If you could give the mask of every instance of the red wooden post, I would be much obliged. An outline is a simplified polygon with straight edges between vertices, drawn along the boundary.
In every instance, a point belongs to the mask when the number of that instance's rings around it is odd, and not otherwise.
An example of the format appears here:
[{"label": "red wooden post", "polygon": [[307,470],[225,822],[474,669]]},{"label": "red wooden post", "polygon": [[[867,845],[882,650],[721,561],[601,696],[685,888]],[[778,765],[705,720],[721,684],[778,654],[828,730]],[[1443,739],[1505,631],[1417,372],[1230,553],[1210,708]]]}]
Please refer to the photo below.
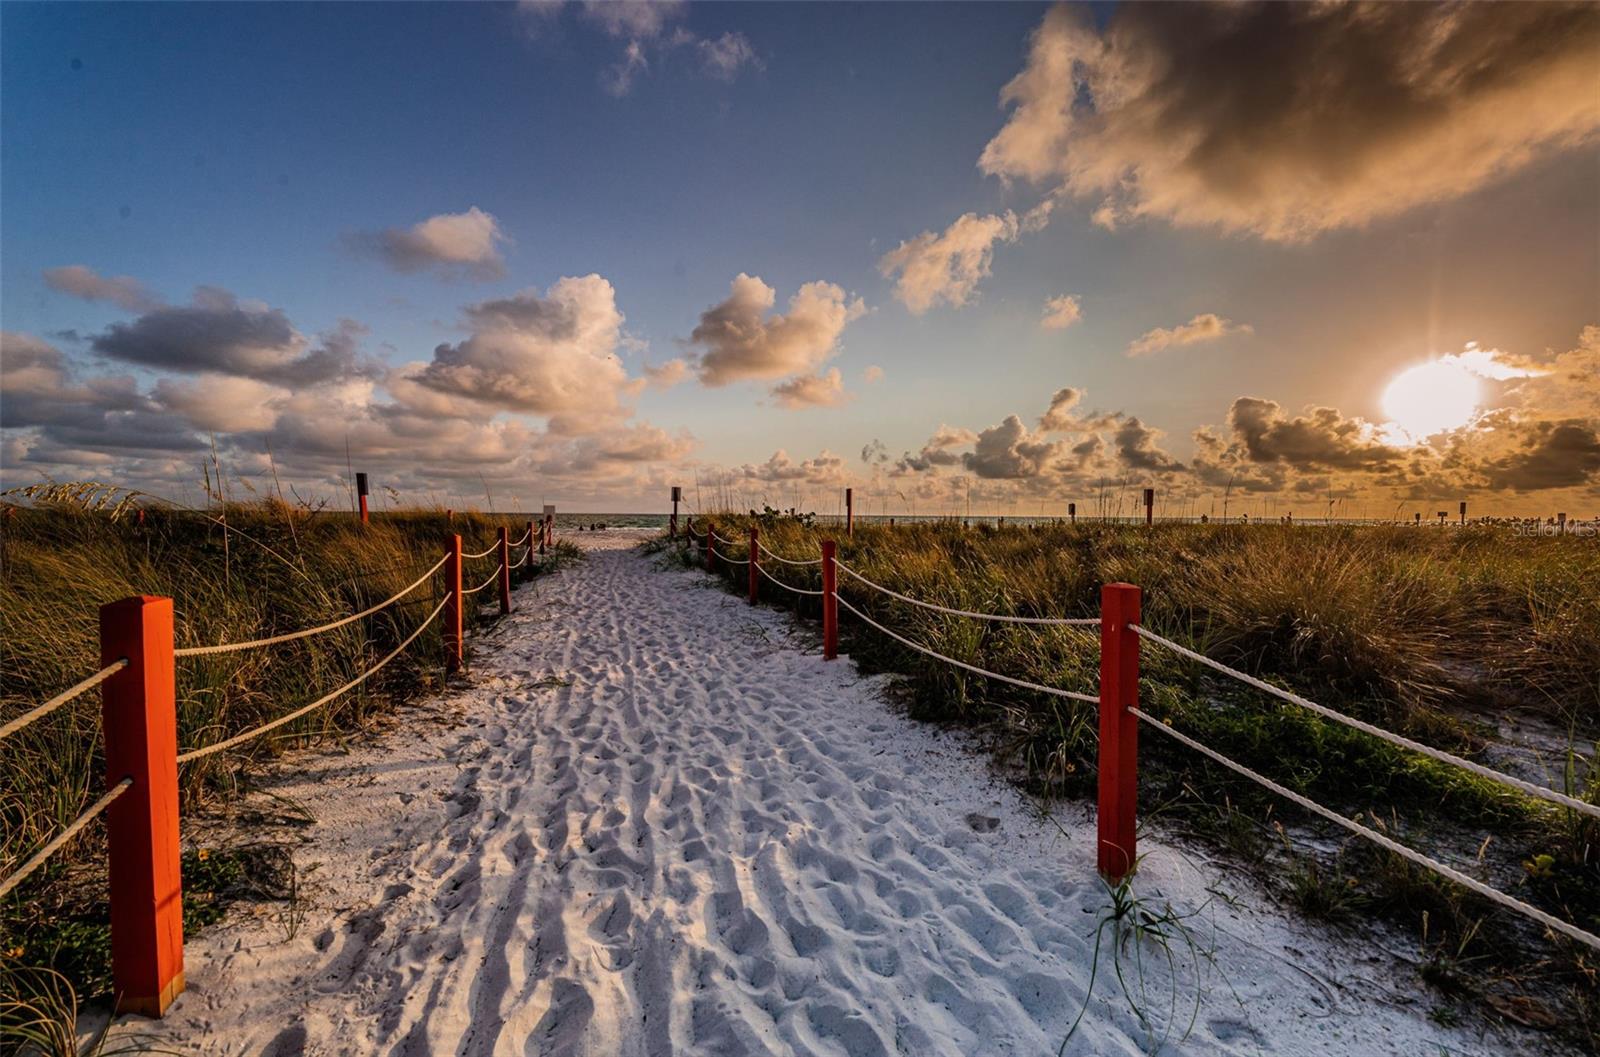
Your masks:
[{"label": "red wooden post", "polygon": [[112,963],[117,1012],[160,1017],[184,987],[176,725],[173,602],[167,597],[137,596],[100,607],[101,664],[106,666],[125,656],[130,664],[103,683],[103,725],[108,787],[130,777],[133,785],[106,809],[109,850]]},{"label": "red wooden post", "polygon": [[1147,526],[1153,525],[1153,507],[1155,491],[1153,488],[1144,488],[1143,494],[1146,522]]},{"label": "red wooden post", "polygon": [[825,539],[822,543],[822,567],[824,660],[836,659],[838,644],[838,623],[836,593],[835,541]]},{"label": "red wooden post", "polygon": [[1116,883],[1132,872],[1136,865],[1137,751],[1137,718],[1127,709],[1138,706],[1140,639],[1130,625],[1140,621],[1141,592],[1137,586],[1119,582],[1102,586],[1099,744],[1098,831],[1098,870],[1104,877]]},{"label": "red wooden post", "polygon": [[752,525],[749,532],[748,558],[748,596],[750,604],[755,604],[758,599],[758,563],[759,559],[758,548],[758,530],[756,526]]},{"label": "red wooden post", "polygon": [[847,487],[845,491],[846,514],[847,526],[847,536],[853,539],[853,488]]},{"label": "red wooden post", "polygon": [[368,480],[366,472],[356,473],[357,490],[359,502],[359,512],[360,522],[364,525],[369,523],[368,494]]},{"label": "red wooden post", "polygon": [[499,591],[500,611],[502,615],[510,614],[511,610],[510,553],[508,528],[500,527],[498,531],[498,555],[500,563],[499,574]]},{"label": "red wooden post", "polygon": [[444,612],[444,641],[446,652],[446,667],[448,672],[458,672],[463,664],[463,630],[464,598],[462,594],[462,543],[460,534],[452,534],[447,539],[447,560],[444,568],[445,576],[444,590],[450,594]]},{"label": "red wooden post", "polygon": [[447,523],[453,523],[454,513],[453,508],[447,508],[446,513]]},{"label": "red wooden post", "polygon": [[541,544],[541,553],[543,553],[546,545],[553,547],[553,515],[546,515],[545,519],[544,534],[544,540]]}]

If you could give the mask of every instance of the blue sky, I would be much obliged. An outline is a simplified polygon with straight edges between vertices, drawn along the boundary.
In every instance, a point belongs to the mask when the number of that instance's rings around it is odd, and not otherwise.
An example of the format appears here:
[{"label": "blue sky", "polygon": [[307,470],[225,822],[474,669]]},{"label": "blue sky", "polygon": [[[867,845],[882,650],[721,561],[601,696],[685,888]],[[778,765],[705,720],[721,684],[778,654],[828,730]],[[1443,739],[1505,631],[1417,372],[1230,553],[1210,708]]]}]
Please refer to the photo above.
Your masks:
[{"label": "blue sky", "polygon": [[[467,307],[593,273],[605,278],[626,321],[614,351],[623,414],[549,429],[551,400],[536,394],[506,402],[432,372],[430,386],[471,403],[429,411],[462,424],[517,423],[471,465],[436,464],[420,433],[414,454],[385,433],[370,458],[413,492],[449,491],[481,476],[611,509],[656,505],[664,481],[714,477],[742,497],[803,494],[814,503],[846,483],[937,503],[974,482],[998,509],[1059,500],[1097,479],[1154,479],[1199,503],[1225,468],[1267,493],[1363,496],[1495,491],[1513,506],[1595,496],[1595,472],[1581,442],[1569,471],[1526,480],[1505,469],[1565,424],[1593,433],[1585,403],[1542,425],[1528,415],[1542,385],[1573,386],[1571,369],[1494,380],[1461,436],[1383,441],[1385,383],[1403,367],[1479,345],[1550,368],[1600,319],[1596,117],[1579,106],[1548,115],[1538,134],[1495,130],[1516,112],[1514,94],[1471,97],[1405,137],[1432,145],[1427,167],[1395,173],[1362,160],[1362,137],[1394,135],[1353,101],[1344,119],[1354,162],[1262,155],[1262,216],[1217,189],[1234,170],[1160,159],[1163,144],[1112,111],[1047,150],[980,167],[986,145],[1022,116],[1001,94],[1048,34],[1124,34],[1125,49],[1169,47],[1175,69],[1205,69],[1161,28],[1109,10],[1053,16],[1039,4],[725,4],[638,9],[573,5],[4,5],[0,305],[5,330],[53,348],[57,388],[102,375],[127,376],[155,402],[138,409],[56,402],[19,383],[5,417],[7,484],[110,467],[171,487],[196,460],[128,446],[109,420],[103,444],[81,429],[84,415],[180,414],[152,387],[227,374],[210,361],[155,366],[93,339],[140,312],[47,282],[45,270],[78,264],[98,276],[128,276],[173,306],[204,285],[280,310],[307,344],[348,318],[361,324],[360,353],[398,371],[468,339]],[[781,407],[770,390],[785,379],[752,359],[732,384],[702,385],[694,373],[712,346],[689,338],[742,272],[772,287],[777,314],[806,282],[834,284],[850,318],[812,341],[804,373],[837,368],[849,396],[834,406]],[[988,242],[970,286],[917,311],[884,258],[907,240],[944,233],[962,214],[1004,219],[1010,210],[1015,234]],[[493,216],[499,276],[485,279],[442,266],[405,272],[369,249],[374,238],[472,208]],[[332,488],[344,470],[308,447],[300,458],[290,416],[223,433],[236,473],[257,474],[267,441],[305,481]],[[1296,416],[1317,405],[1366,430],[1367,450],[1300,453],[1259,438],[1293,439]],[[1085,187],[1079,159],[1114,161],[1142,177],[1120,220],[1095,215],[1117,192]],[[1045,436],[1034,423],[1063,387],[1083,392],[1074,406],[1121,417]],[[904,466],[942,423],[972,435],[939,470]],[[646,426],[686,440],[620,459],[604,453],[608,434]],[[1127,355],[1140,335],[1211,317],[1221,326],[1147,356]],[[1029,432],[992,438],[1003,455],[1055,443],[1046,457],[986,460],[974,444],[1013,414]],[[1502,408],[1526,420],[1510,450],[1483,450],[1485,415]],[[1258,436],[1232,422],[1229,407],[1242,395],[1280,406]],[[683,358],[689,379],[669,388],[636,389],[642,366]],[[1115,430],[1133,419],[1147,431],[1166,462],[1118,451]],[[1206,425],[1232,447],[1199,476],[1191,432]],[[1468,140],[1492,157],[1483,176],[1440,177]],[[1337,24],[1269,28],[1308,47],[1337,48]],[[1040,327],[1046,300],[1073,295],[1082,319],[1061,330]],[[1181,139],[1181,119],[1215,110],[1148,88]],[[791,475],[760,469],[781,449],[797,467],[827,451],[840,458]],[[646,61],[620,93],[612,73],[632,46]],[[1525,27],[1492,24],[1461,29],[1479,47]],[[1329,218],[1305,200],[1307,180],[1331,180]],[[392,388],[369,368],[371,408],[391,407]],[[1067,448],[1100,434],[1106,453],[1086,461]],[[519,343],[517,356],[548,357],[544,336]],[[860,450],[876,439],[890,459],[863,463]],[[1542,85],[1544,97],[1574,88],[1571,74]],[[472,448],[463,424],[435,439]],[[1421,452],[1427,471],[1397,472]],[[1159,179],[1182,201],[1158,202]],[[1026,218],[1053,201],[1047,224]],[[732,67],[711,64],[718,43]]]}]

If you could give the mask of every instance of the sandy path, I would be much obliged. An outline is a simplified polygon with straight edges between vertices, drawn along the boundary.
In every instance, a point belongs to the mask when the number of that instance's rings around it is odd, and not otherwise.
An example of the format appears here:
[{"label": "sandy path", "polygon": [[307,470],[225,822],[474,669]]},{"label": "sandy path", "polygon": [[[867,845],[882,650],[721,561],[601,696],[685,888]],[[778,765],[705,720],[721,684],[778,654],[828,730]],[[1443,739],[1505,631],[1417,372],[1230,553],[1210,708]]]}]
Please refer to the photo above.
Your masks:
[{"label": "sandy path", "polygon": [[[846,660],[825,664],[782,613],[748,607],[695,572],[665,571],[625,546],[638,537],[599,533],[588,562],[517,594],[518,612],[479,641],[470,687],[429,706],[458,723],[415,722],[349,754],[300,753],[268,781],[269,793],[301,803],[318,819],[296,860],[310,872],[304,923],[291,939],[282,920],[237,916],[188,947],[189,989],[156,1031],[184,1050],[210,1053],[538,1055],[790,1054],[1053,1055],[1084,1002],[1096,921],[1108,903],[1092,872],[1093,827],[1075,806],[1056,826],[1040,820],[951,735],[896,717]],[[1198,941],[1217,950],[1198,983],[1204,999],[1192,1034],[1181,1040],[1187,1009],[1166,1052],[1249,1054],[1507,1053],[1516,1039],[1483,1040],[1427,1021],[1428,996],[1395,981],[1388,959],[1284,921],[1247,888],[1158,848],[1141,872],[1140,890],[1204,912],[1191,921]],[[1152,1044],[1106,968],[1068,1054],[1135,1054]],[[1150,979],[1151,1008],[1163,1010],[1170,988],[1159,970]]]}]

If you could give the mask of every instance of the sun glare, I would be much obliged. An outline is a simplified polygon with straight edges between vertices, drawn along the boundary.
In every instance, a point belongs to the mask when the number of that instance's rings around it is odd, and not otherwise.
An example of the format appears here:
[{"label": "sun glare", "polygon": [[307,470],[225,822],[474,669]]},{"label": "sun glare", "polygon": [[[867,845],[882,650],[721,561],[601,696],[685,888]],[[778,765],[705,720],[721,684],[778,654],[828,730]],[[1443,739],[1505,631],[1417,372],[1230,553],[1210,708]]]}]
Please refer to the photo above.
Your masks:
[{"label": "sun glare", "polygon": [[1468,424],[1477,410],[1481,394],[1479,377],[1461,364],[1445,361],[1434,361],[1409,368],[1393,378],[1384,391],[1381,402],[1383,411],[1395,426],[1412,438],[1420,439]]}]

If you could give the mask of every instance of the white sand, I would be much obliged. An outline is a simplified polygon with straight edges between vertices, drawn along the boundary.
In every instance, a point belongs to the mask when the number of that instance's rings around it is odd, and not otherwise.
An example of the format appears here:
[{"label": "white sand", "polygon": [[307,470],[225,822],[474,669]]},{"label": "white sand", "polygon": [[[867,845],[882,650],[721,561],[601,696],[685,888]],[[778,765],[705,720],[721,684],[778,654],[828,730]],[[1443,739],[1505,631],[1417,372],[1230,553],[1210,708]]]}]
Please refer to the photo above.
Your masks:
[{"label": "white sand", "polygon": [[[1085,1000],[1096,923],[1109,904],[1093,870],[1093,822],[1077,804],[1045,822],[954,735],[898,717],[884,702],[879,680],[858,678],[847,660],[826,664],[788,617],[712,589],[703,573],[663,570],[627,548],[637,534],[587,533],[572,538],[597,549],[587,563],[517,593],[518,612],[478,641],[470,687],[410,713],[398,729],[351,752],[304,751],[274,770],[267,792],[300,803],[317,819],[296,859],[308,875],[299,931],[290,939],[281,914],[239,915],[192,941],[187,952],[189,989],[154,1032],[181,1051],[226,1054],[773,1054],[1054,1055]],[[1137,888],[1148,899],[1202,912],[1189,922],[1198,943],[1215,949],[1215,964],[1180,976],[1180,997],[1203,996],[1192,1034],[1183,1007],[1164,1053],[1295,1054],[1548,1053],[1548,1040],[1478,1035],[1429,1022],[1433,997],[1370,945],[1292,922],[1252,888],[1150,841]],[[1140,1025],[1115,980],[1106,950],[1087,1014],[1066,1053],[1147,1053],[1162,1036]],[[1171,976],[1150,956],[1147,1005],[1165,1023]],[[428,710],[458,719],[454,726],[424,719]]]}]

